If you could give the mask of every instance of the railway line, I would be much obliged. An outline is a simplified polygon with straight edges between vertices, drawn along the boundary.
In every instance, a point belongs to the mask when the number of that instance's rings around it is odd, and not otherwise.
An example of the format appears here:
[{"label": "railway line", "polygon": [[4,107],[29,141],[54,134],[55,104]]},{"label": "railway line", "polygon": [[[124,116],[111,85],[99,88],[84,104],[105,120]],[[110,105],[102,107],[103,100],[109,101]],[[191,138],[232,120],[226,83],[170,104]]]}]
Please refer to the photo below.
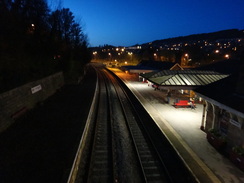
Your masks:
[{"label": "railway line", "polygon": [[121,80],[103,67],[96,67],[98,82],[98,87],[96,98],[94,101],[94,106],[89,118],[89,127],[86,128],[80,146],[75,163],[68,182],[147,182],[198,182],[183,162],[174,149],[136,98],[124,84]]}]

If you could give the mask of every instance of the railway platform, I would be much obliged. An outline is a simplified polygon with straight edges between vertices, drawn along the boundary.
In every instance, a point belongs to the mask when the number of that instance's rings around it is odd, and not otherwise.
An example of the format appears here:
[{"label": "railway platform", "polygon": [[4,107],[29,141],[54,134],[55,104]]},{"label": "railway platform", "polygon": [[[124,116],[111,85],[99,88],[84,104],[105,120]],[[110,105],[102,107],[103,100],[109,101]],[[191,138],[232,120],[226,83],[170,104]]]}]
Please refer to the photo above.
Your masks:
[{"label": "railway platform", "polygon": [[157,124],[162,131],[167,137],[190,169],[201,183],[209,182],[218,183],[218,182],[225,183],[239,183],[244,182],[244,173],[240,170],[228,159],[215,150],[208,142],[206,138],[206,133],[200,129],[202,117],[203,106],[200,104],[196,104],[195,110],[190,108],[176,108],[172,105],[165,102],[164,94],[163,96],[161,91],[155,90],[146,83],[139,82],[137,76],[131,74],[127,74],[120,70],[115,68],[110,68],[116,75],[120,77],[137,97]]}]

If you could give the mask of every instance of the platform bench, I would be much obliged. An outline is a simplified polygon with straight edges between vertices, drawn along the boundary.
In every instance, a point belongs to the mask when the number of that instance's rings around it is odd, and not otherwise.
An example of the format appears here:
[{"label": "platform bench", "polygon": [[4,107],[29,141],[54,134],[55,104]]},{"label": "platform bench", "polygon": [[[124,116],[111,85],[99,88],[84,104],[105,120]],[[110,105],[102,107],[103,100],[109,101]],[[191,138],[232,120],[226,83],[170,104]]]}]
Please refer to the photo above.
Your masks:
[{"label": "platform bench", "polygon": [[[190,101],[186,100],[179,100],[179,101],[174,103],[174,105],[176,108],[179,107],[191,107],[191,105]],[[192,103],[195,108],[195,105],[192,101]]]}]

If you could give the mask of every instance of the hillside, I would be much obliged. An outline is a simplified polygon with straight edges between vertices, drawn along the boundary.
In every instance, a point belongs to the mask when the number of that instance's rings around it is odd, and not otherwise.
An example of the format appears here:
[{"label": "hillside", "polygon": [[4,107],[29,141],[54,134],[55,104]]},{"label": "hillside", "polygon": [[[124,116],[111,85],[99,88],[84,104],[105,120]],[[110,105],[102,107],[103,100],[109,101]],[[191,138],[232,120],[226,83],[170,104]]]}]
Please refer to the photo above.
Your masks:
[{"label": "hillside", "polygon": [[[217,40],[227,39],[240,38],[244,38],[244,30],[232,29],[228,29],[230,30],[226,30],[215,32],[209,33],[195,34],[187,36],[183,36],[172,38],[164,39],[160,40],[156,40],[150,43],[151,44],[150,45],[158,47],[157,46],[172,44],[183,43],[188,42],[192,42],[204,40],[212,41]],[[147,46],[149,43],[145,43],[140,46],[144,47],[142,46]]]}]

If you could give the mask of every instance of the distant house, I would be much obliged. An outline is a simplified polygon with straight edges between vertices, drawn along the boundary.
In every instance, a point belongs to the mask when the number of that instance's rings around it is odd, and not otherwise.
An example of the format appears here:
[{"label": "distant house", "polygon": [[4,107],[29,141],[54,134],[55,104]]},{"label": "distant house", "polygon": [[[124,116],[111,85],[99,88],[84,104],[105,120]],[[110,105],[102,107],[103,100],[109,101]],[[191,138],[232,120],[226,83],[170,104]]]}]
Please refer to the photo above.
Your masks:
[{"label": "distant house", "polygon": [[184,70],[183,66],[182,68],[177,62],[173,67],[170,68],[170,70]]}]

